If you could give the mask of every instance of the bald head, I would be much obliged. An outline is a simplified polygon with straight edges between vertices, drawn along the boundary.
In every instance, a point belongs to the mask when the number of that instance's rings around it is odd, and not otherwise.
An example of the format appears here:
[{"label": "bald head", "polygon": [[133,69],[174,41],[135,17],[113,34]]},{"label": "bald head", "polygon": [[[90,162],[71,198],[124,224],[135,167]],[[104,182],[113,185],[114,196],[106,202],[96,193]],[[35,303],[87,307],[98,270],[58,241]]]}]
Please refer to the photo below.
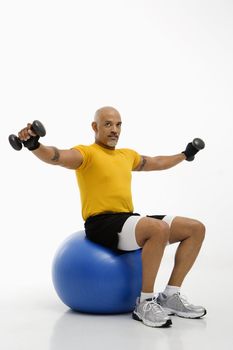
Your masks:
[{"label": "bald head", "polygon": [[117,116],[121,121],[121,117],[119,112],[113,107],[109,106],[106,106],[101,108],[96,111],[94,117],[94,121],[97,123],[106,119],[109,117],[112,117]]},{"label": "bald head", "polygon": [[115,149],[121,130],[121,117],[119,112],[115,108],[108,106],[106,106],[99,109],[95,112],[94,119],[92,123],[92,127],[95,133],[95,142],[103,147],[111,149]]}]

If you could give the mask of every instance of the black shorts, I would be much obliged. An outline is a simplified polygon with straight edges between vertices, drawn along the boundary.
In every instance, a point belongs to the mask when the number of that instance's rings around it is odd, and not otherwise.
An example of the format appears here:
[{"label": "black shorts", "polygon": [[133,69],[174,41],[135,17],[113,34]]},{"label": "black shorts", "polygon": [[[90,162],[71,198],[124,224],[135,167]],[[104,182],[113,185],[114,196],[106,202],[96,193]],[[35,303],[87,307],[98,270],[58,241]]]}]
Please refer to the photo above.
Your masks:
[{"label": "black shorts", "polygon": [[[119,233],[120,233],[125,222],[130,216],[141,216],[137,213],[127,212],[128,213],[122,212],[124,213],[108,213],[91,216],[86,220],[84,224],[86,235],[88,239],[94,242],[115,250],[118,250],[119,237]],[[149,217],[161,220],[166,216],[164,215],[146,215]]]}]

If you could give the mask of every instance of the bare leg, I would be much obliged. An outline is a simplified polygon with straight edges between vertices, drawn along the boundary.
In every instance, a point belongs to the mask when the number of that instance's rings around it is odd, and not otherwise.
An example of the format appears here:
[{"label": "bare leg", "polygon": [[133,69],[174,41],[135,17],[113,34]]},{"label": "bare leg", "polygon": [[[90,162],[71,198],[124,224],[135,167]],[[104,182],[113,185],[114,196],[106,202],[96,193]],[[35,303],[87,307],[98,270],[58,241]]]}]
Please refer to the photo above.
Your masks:
[{"label": "bare leg", "polygon": [[170,228],[170,236],[169,241],[172,245],[172,243],[180,242],[176,252],[175,258],[175,262],[174,267],[169,280],[168,284],[174,286],[178,286],[180,287],[183,281],[187,274],[190,270],[194,263],[197,257],[203,242],[205,235],[205,228],[203,224],[199,221],[182,217],[176,217],[173,221]]},{"label": "bare leg", "polygon": [[154,292],[154,287],[155,281],[161,261],[164,251],[167,242],[169,238],[169,226],[165,222],[151,218],[143,218],[137,223],[136,230],[136,239],[139,246],[142,247],[142,292],[149,293]]}]

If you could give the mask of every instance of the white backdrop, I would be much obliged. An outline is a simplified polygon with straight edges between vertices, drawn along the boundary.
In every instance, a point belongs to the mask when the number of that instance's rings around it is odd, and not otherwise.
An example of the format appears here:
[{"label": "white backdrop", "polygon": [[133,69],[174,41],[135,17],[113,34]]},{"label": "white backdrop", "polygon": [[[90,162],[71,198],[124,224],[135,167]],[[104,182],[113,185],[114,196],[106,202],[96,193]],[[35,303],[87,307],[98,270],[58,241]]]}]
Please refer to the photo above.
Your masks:
[{"label": "white backdrop", "polygon": [[233,143],[232,139],[233,93],[233,2],[229,0],[98,0],[39,0],[5,0],[0,3],[0,74],[1,156],[1,242],[0,267],[2,288],[11,289],[23,284],[50,281],[50,269],[55,250],[67,236],[83,227],[80,211],[79,195],[74,172],[42,163],[26,150],[17,153],[10,146],[7,139],[9,134],[18,132],[28,122],[38,118],[44,123],[47,133],[42,143],[68,149],[78,143],[88,144],[93,141],[93,134],[90,126],[95,110],[103,105],[112,105],[120,111],[123,121],[122,134],[118,147],[130,147],[145,155],[163,155],[181,152],[194,137],[202,137],[206,143],[206,149],[199,153],[193,163],[185,162],[174,168],[163,172],[133,173],[133,190],[135,211],[143,213],[165,213],[193,217],[203,221],[207,228],[207,237],[197,264],[197,273],[201,272],[202,264],[223,268],[232,264],[232,159]]}]

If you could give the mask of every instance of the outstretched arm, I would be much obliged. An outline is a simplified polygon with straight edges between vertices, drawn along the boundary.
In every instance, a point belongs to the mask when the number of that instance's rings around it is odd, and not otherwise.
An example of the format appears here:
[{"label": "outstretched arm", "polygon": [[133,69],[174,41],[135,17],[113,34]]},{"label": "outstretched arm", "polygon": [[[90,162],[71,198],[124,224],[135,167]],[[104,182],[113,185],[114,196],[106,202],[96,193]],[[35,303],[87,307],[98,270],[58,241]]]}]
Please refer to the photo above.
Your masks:
[{"label": "outstretched arm", "polygon": [[172,167],[173,167],[181,162],[186,159],[186,158],[185,154],[181,153],[179,154],[168,156],[154,156],[156,157],[141,156],[141,160],[139,165],[133,170],[136,171],[144,171],[163,170],[168,169]]},{"label": "outstretched arm", "polygon": [[59,165],[66,168],[75,170],[76,169],[81,165],[83,161],[83,157],[81,153],[77,150],[73,149],[63,150],[57,148],[53,146],[47,146],[40,144],[39,148],[35,149],[37,150],[32,151],[34,155],[38,157],[41,160],[49,164],[55,165]]},{"label": "outstretched arm", "polygon": [[195,138],[194,140],[187,145],[185,151],[182,152],[178,154],[169,156],[154,156],[156,157],[141,156],[141,160],[138,166],[133,170],[138,171],[145,170],[143,171],[162,170],[168,169],[172,167],[173,167],[178,164],[184,160],[190,161],[194,160],[195,156],[199,151],[205,147],[205,145],[204,141],[199,138]]},{"label": "outstretched arm", "polygon": [[21,130],[18,134],[19,139],[24,142],[25,147],[26,147],[37,157],[41,160],[49,164],[55,165],[59,165],[65,167],[69,169],[76,169],[82,164],[83,160],[83,156],[78,150],[74,149],[62,150],[57,148],[53,146],[45,146],[38,142],[38,137],[31,129],[31,124],[27,124],[27,127]]}]

